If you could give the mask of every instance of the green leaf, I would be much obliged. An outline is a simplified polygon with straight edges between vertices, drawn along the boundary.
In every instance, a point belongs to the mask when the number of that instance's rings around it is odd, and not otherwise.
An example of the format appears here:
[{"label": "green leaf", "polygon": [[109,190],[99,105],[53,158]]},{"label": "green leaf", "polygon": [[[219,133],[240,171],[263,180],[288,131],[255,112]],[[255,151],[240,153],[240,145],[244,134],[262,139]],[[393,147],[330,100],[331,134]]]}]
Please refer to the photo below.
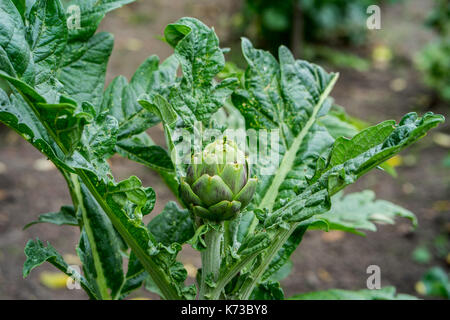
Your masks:
[{"label": "green leaf", "polygon": [[258,223],[258,220],[255,215],[253,211],[246,211],[241,213],[234,219],[230,221],[225,221],[225,233],[224,238],[225,244],[225,248],[230,251],[231,256],[236,256],[239,249],[248,236],[252,236]]},{"label": "green leaf", "polygon": [[149,232],[154,236],[156,241],[165,245],[169,245],[175,243],[183,244],[193,237],[195,232],[194,227],[194,223],[187,209],[180,209],[175,202],[171,201],[166,204],[166,205],[161,213],[152,219],[148,225]]},{"label": "green leaf", "polygon": [[432,259],[432,255],[428,248],[425,246],[420,246],[416,248],[415,248],[413,252],[412,253],[412,259],[416,262],[421,264],[425,264],[429,263]]},{"label": "green leaf", "polygon": [[156,146],[145,130],[159,122],[161,117],[157,109],[152,109],[148,110],[140,105],[137,101],[143,102],[142,97],[150,93],[160,95],[167,95],[170,87],[176,80],[176,74],[178,66],[178,62],[174,56],[167,58],[163,63],[159,64],[159,59],[155,56],[151,56],[139,67],[128,84],[125,77],[120,76],[114,79],[105,91],[103,98],[101,110],[106,111],[111,115],[118,119],[119,125],[118,140],[115,149],[119,154],[131,160],[145,165],[156,171],[162,175],[168,183],[172,180],[169,176],[173,175],[174,169],[171,159],[166,150],[160,146]]},{"label": "green leaf", "polygon": [[125,298],[132,291],[141,287],[145,280],[149,277],[148,274],[145,270],[142,265],[137,258],[138,257],[131,252],[128,264],[128,268],[126,276],[126,280],[121,290],[121,299]]},{"label": "green leaf", "polygon": [[113,36],[107,32],[102,32],[95,35],[86,42],[78,42],[70,43],[66,46],[57,76],[57,80],[62,84],[61,93],[70,97],[79,103],[88,102],[94,106],[98,110],[102,100],[107,63],[113,47]]},{"label": "green leaf", "polygon": [[274,257],[266,269],[261,279],[263,281],[276,277],[276,274],[290,262],[289,258],[298,246],[302,239],[304,234],[310,225],[310,222],[307,222],[300,225],[296,228],[285,242],[281,248]]},{"label": "green leaf", "polygon": [[40,121],[35,112],[30,107],[21,95],[16,91],[11,94],[10,97],[2,90],[0,90],[0,120],[18,133],[56,164],[66,168],[68,167],[64,164],[65,155],[55,140],[48,131],[44,123]]},{"label": "green leaf", "polygon": [[293,263],[291,260],[287,260],[287,262],[282,265],[279,269],[270,276],[269,280],[274,281],[281,281],[288,277],[289,275],[292,271],[293,267]]},{"label": "green leaf", "polygon": [[[224,103],[226,99],[232,92],[237,83],[237,79],[233,78],[229,78],[219,83],[215,82],[214,77],[224,68],[225,62],[222,50],[219,46],[219,41],[213,29],[211,29],[198,20],[193,18],[182,18],[176,22],[167,26],[164,32],[166,41],[174,48],[175,56],[178,60],[181,66],[183,76],[178,84],[172,87],[167,100],[178,115],[191,130],[196,120],[206,123],[211,117]],[[162,110],[168,109],[156,100],[156,106]]]},{"label": "green leaf", "polygon": [[324,126],[328,131],[333,138],[336,139],[342,136],[344,137],[351,138],[360,131],[351,123],[342,120],[338,117],[330,113],[318,119],[318,124]]},{"label": "green leaf", "polygon": [[[108,34],[101,33],[89,38],[86,28],[77,34],[69,33],[69,41],[62,58],[55,82],[56,92],[62,92],[56,102],[46,99],[43,92],[36,91],[34,87],[35,73],[34,63],[20,15],[9,0],[0,2],[1,29],[0,34],[0,62],[1,76],[13,86],[13,92],[9,97],[4,91],[0,91],[0,120],[15,130],[47,156],[61,171],[66,178],[72,174],[78,176],[85,191],[104,212],[120,235],[131,248],[157,285],[161,288],[164,298],[177,299],[192,295],[192,287],[184,288],[179,266],[175,259],[179,247],[164,247],[155,241],[143,224],[142,217],[153,209],[155,198],[154,191],[150,188],[144,188],[135,176],[121,182],[115,182],[106,159],[113,154],[119,131],[119,123],[115,118],[100,111],[106,62],[112,46],[112,39]],[[95,276],[101,277],[101,269],[105,281],[100,280],[101,284],[105,283],[110,287],[112,296],[117,295],[117,285],[107,282],[108,273],[120,271],[106,271],[99,267],[104,262],[96,248],[92,248],[94,233],[86,231],[86,236],[90,242],[83,242],[85,261],[94,261]],[[121,1],[90,1],[83,4],[96,6],[97,13],[85,15],[89,18],[103,16],[105,12],[125,2]],[[89,29],[97,28],[94,22]],[[58,79],[62,86],[56,86]],[[89,83],[89,89],[83,85]],[[89,222],[86,226],[94,227]]]},{"label": "green leaf", "polygon": [[62,206],[59,212],[52,212],[45,214],[39,216],[38,220],[29,223],[22,228],[25,229],[35,224],[42,223],[50,223],[58,225],[65,225],[78,226],[79,224],[75,211],[73,206]]},{"label": "green leaf", "polygon": [[79,8],[80,18],[80,28],[71,28],[69,34],[70,41],[85,40],[92,36],[95,32],[101,20],[102,20],[106,13],[120,7],[125,4],[133,2],[135,0],[62,0],[67,13],[66,14],[69,19],[73,13],[69,10],[69,6],[76,6]]},{"label": "green leaf", "polygon": [[326,221],[330,229],[337,230],[341,230],[358,234],[365,235],[360,229],[376,231],[375,223],[388,224],[394,224],[394,217],[402,217],[410,219],[414,227],[417,225],[417,220],[413,213],[388,201],[382,200],[375,200],[375,193],[370,190],[348,194],[344,196],[343,193],[338,193],[331,198],[332,204],[330,211],[314,217]]},{"label": "green leaf", "polygon": [[286,228],[285,223],[305,221],[312,216],[328,211],[331,206],[329,197],[347,185],[355,181],[359,177],[371,169],[377,166],[421,137],[430,129],[443,121],[443,116],[426,113],[423,118],[419,118],[415,113],[410,113],[403,118],[398,125],[391,121],[387,121],[362,131],[350,140],[342,138],[337,139],[326,160],[319,158],[314,176],[307,181],[309,185],[304,190],[285,205],[268,216],[264,223],[266,228],[270,228],[274,226],[281,226]]},{"label": "green leaf", "polygon": [[101,114],[93,121],[84,127],[78,144],[76,148],[66,160],[66,163],[73,168],[87,170],[96,175],[105,183],[110,180],[111,172],[108,164],[105,160],[114,153],[114,148],[116,143],[118,128],[117,120],[112,116]]},{"label": "green leaf", "polygon": [[[282,46],[279,50],[280,63],[268,52],[254,48],[248,39],[243,38],[242,43],[242,50],[248,65],[245,75],[244,89],[237,91],[232,97],[233,103],[241,112],[245,119],[247,128],[278,130],[281,140],[267,152],[273,163],[272,151],[278,152],[279,160],[272,168],[263,168],[259,163],[265,163],[264,159],[258,159],[253,167],[253,171],[260,179],[254,202],[260,209],[278,207],[275,201],[283,202],[287,192],[296,185],[295,181],[284,181],[288,180],[298,180],[303,176],[302,171],[295,167],[302,162],[296,157],[301,155],[300,150],[308,140],[308,135],[320,113],[329,108],[331,102],[327,98],[337,79],[338,74],[328,74],[321,67],[299,60],[295,60],[287,48]],[[279,200],[280,188],[286,190]],[[324,138],[328,142],[327,147],[332,143],[332,139]]]},{"label": "green leaf", "polygon": [[[132,177],[115,185],[109,184],[103,197],[97,192],[102,192],[103,187],[99,190],[94,187],[96,198],[101,205],[108,210],[108,216],[111,220],[113,224],[138,258],[155,283],[160,287],[164,298],[182,298],[186,291],[182,285],[184,280],[182,281],[175,279],[171,273],[171,269],[176,262],[175,259],[176,255],[181,248],[177,246],[165,247],[157,243],[142,222],[141,218],[143,214],[148,213],[153,207],[155,199],[154,193],[150,196],[148,190],[142,188],[141,182],[136,177]],[[94,186],[95,182],[90,182]]]},{"label": "green leaf", "polygon": [[256,233],[252,235],[252,236],[245,239],[237,252],[238,256],[246,256],[259,252],[269,246],[270,242],[270,239],[266,232],[262,232],[260,233]]},{"label": "green leaf", "polygon": [[27,29],[27,39],[32,53],[35,66],[35,87],[37,91],[42,93],[44,97],[51,101],[57,101],[57,99],[53,98],[56,73],[66,46],[67,38],[67,30],[64,11],[62,6],[59,1],[46,1],[40,0],[35,2],[27,16],[29,25]]},{"label": "green leaf", "polygon": [[448,274],[440,267],[433,267],[428,270],[422,277],[419,283],[424,288],[423,292],[420,292],[421,294],[429,296],[440,297],[447,299],[450,299],[450,282]]},{"label": "green leaf", "polygon": [[93,299],[98,299],[94,292],[95,292],[85,278],[74,270],[73,268],[69,267],[60,254],[47,242],[47,247],[38,239],[35,240],[37,241],[29,240],[25,248],[25,253],[27,257],[23,267],[23,276],[24,278],[28,276],[32,269],[38,266],[47,261],[67,275],[72,277],[76,280],[80,281],[80,284],[92,300]]},{"label": "green leaf", "polygon": [[370,290],[366,289],[357,291],[334,289],[323,291],[313,292],[295,295],[289,298],[291,300],[413,300],[417,299],[416,297],[404,294],[397,294],[396,296],[396,291],[394,287],[383,287],[385,288]]},{"label": "green leaf", "polygon": [[159,122],[159,118],[153,113],[143,109],[137,101],[140,96],[149,93],[167,95],[169,88],[175,82],[178,63],[174,56],[167,58],[163,63],[159,64],[159,58],[155,56],[151,56],[144,61],[136,71],[129,84],[124,76],[119,76],[114,79],[105,91],[101,107],[101,111],[107,111],[117,119],[119,123],[119,141],[140,134],[150,127]]},{"label": "green leaf", "polygon": [[173,172],[174,168],[170,157],[165,149],[155,144],[152,140],[146,133],[143,133],[130,138],[118,141],[116,145],[116,149],[119,154],[133,161],[146,165],[146,166],[159,172]]},{"label": "green leaf", "polygon": [[250,297],[250,300],[284,300],[284,293],[281,287],[279,282],[272,281],[268,281],[260,284],[254,289]]},{"label": "green leaf", "polygon": [[[111,52],[113,43],[112,36],[106,33],[92,34],[76,41],[71,38],[73,29],[68,30],[66,22],[64,10],[59,1],[49,1],[39,0],[25,13],[25,21],[17,17],[19,14],[8,0],[1,3],[3,15],[2,19],[2,33],[0,37],[0,44],[8,46],[0,48],[0,69],[2,73],[21,80],[32,87],[46,99],[48,103],[54,104],[60,101],[60,95],[69,95],[79,103],[87,101],[97,107],[101,101],[108,58]],[[82,20],[89,17],[93,5],[92,1],[84,1],[81,7],[85,9],[81,15]],[[98,10],[103,10],[102,1],[98,1],[96,5]],[[101,19],[106,12],[96,11]],[[97,25],[89,24],[95,33]]]},{"label": "green leaf", "polygon": [[354,182],[358,178],[371,169],[379,165],[417,140],[421,138],[431,129],[444,121],[442,116],[428,112],[421,118],[415,113],[409,113],[403,117],[397,125],[394,121],[386,121],[363,130],[351,139],[341,137],[336,140],[326,162],[320,163],[315,174],[309,183],[326,183],[331,194],[335,193],[347,185]]},{"label": "green leaf", "polygon": [[4,0],[0,2],[0,67],[1,73],[6,74],[14,78],[17,78],[32,86],[35,84],[35,66],[30,48],[25,37],[25,27],[21,15],[14,4],[9,0]]},{"label": "green leaf", "polygon": [[16,7],[18,11],[21,15],[23,17],[24,17],[26,10],[26,0],[12,0],[12,1]]},{"label": "green leaf", "polygon": [[155,95],[150,98],[148,96],[143,99],[140,99],[139,102],[144,108],[155,114],[166,124],[170,126],[176,122],[177,118],[177,114],[167,100],[163,97],[159,95]]},{"label": "green leaf", "polygon": [[282,207],[267,215],[263,226],[269,233],[273,243],[262,253],[263,260],[254,266],[254,273],[258,275],[255,279],[243,288],[241,298],[247,298],[256,283],[263,274],[268,265],[278,256],[278,251],[283,248],[283,244],[297,227],[312,217],[328,211],[331,207],[330,196],[346,186],[371,169],[377,166],[426,134],[428,130],[436,126],[443,121],[443,116],[426,113],[423,118],[419,118],[415,113],[409,113],[401,120],[398,125],[394,122],[388,121],[366,129],[362,131],[350,140],[341,137],[336,140],[326,159],[318,158],[315,174],[308,180],[308,185],[296,196]]}]

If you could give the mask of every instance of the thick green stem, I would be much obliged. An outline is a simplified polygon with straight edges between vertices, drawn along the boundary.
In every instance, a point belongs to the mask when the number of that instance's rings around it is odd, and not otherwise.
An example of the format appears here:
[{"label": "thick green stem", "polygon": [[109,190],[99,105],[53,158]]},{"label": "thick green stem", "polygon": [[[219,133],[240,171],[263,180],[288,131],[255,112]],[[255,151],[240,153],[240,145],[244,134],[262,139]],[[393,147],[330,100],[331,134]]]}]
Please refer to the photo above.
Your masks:
[{"label": "thick green stem", "polygon": [[223,237],[223,224],[219,230],[217,230],[212,228],[206,233],[205,237],[206,249],[201,253],[202,265],[202,274],[200,287],[199,300],[207,299],[211,299],[210,294],[213,288],[208,285],[209,280],[217,281],[219,275],[221,260],[221,248]]}]

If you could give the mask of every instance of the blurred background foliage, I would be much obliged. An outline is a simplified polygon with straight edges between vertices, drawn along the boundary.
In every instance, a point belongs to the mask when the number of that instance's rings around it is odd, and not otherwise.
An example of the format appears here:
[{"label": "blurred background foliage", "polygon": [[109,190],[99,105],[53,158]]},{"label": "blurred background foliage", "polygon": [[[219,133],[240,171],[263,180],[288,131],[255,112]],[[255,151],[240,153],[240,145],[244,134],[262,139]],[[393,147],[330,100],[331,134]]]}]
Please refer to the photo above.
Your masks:
[{"label": "blurred background foliage", "polygon": [[446,0],[434,0],[434,6],[429,13],[425,22],[426,26],[432,29],[436,33],[436,38],[424,47],[416,56],[416,65],[422,74],[424,83],[435,91],[438,97],[450,102],[450,1]]},{"label": "blurred background foliage", "polygon": [[[357,0],[353,1],[339,0],[245,0],[240,14],[235,16],[235,25],[240,32],[246,34],[253,39],[257,39],[259,45],[274,52],[282,44],[288,45],[297,57],[303,56],[305,47],[308,51],[307,55],[311,56],[311,51],[318,51],[317,54],[332,57],[339,52],[335,51],[327,53],[323,47],[317,48],[311,44],[331,46],[360,46],[365,44],[367,37],[368,30],[366,26],[367,16],[367,8],[371,5],[378,5],[383,6],[387,3],[394,3],[402,0],[392,0],[388,1],[378,0]],[[340,54],[336,61],[347,59]],[[355,64],[362,64],[356,58]]]}]

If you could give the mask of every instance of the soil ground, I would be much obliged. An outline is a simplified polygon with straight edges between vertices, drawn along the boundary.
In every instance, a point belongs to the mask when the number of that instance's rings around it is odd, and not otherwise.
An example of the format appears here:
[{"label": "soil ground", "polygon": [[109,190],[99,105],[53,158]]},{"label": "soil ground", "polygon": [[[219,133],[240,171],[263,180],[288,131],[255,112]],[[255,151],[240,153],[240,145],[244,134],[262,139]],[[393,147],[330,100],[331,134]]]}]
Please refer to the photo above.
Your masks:
[{"label": "soil ground", "polygon": [[[414,212],[419,220],[419,227],[411,233],[409,221],[399,219],[395,225],[379,226],[378,232],[368,232],[366,237],[340,233],[308,232],[299,248],[293,255],[294,267],[290,276],[282,282],[286,295],[329,288],[358,289],[366,287],[366,268],[373,264],[380,266],[382,286],[395,285],[399,292],[417,294],[413,286],[430,266],[439,265],[450,270],[444,260],[435,257],[427,264],[419,264],[411,259],[413,249],[425,244],[433,251],[432,243],[438,235],[450,233],[450,171],[442,166],[442,160],[449,152],[436,143],[436,131],[402,154],[405,163],[397,168],[398,175],[396,179],[380,171],[370,173],[351,187],[349,191],[373,189],[379,198],[389,200]],[[0,299],[86,299],[82,290],[50,289],[42,285],[39,279],[43,271],[55,271],[48,263],[33,271],[28,279],[23,280],[21,272],[25,257],[23,249],[28,239],[38,237],[49,242],[70,260],[74,260],[75,248],[79,235],[76,228],[40,224],[23,231],[23,226],[43,213],[57,210],[62,205],[71,203],[63,177],[34,149],[13,132],[0,125]],[[371,33],[369,45],[386,44],[396,53],[396,57],[388,67],[363,73],[347,69],[327,68],[340,72],[340,78],[332,94],[338,104],[345,106],[350,114],[372,123],[388,119],[400,119],[401,115],[411,111],[427,112],[430,93],[420,82],[420,78],[411,65],[412,56],[431,36],[420,24],[431,1],[414,0],[398,4],[382,12],[382,30]],[[239,1],[182,0],[150,0],[138,2],[108,15],[101,25],[101,29],[115,34],[115,46],[108,70],[107,81],[120,74],[130,77],[136,68],[150,53],[165,58],[173,51],[157,38],[163,31],[165,25],[183,16],[194,16],[215,27],[222,42],[232,41],[234,37],[229,33],[229,19],[239,7]],[[158,194],[156,207],[152,215],[159,213],[166,201],[173,198],[158,176],[144,167],[114,156],[111,163],[118,180],[134,174],[141,178],[144,184],[153,187]],[[179,258],[184,263],[199,267],[200,263],[198,254],[186,246]],[[431,110],[448,116],[449,106],[440,102]],[[150,132],[158,143],[162,140],[161,128],[153,128]],[[449,124],[439,127],[440,132],[450,134]],[[153,296],[142,290],[131,296]]]}]

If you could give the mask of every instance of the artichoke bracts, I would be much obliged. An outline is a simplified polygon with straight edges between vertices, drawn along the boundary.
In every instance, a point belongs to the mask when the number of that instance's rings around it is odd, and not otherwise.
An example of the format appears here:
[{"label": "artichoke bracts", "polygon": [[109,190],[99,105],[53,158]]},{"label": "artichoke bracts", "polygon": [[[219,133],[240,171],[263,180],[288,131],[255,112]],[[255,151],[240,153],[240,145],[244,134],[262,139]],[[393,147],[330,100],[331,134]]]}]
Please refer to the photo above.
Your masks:
[{"label": "artichoke bracts", "polygon": [[192,161],[187,170],[186,177],[181,178],[180,191],[181,198],[189,209],[197,216],[204,219],[215,221],[220,221],[232,219],[244,208],[248,205],[252,198],[256,188],[257,182],[257,178],[249,178],[249,165],[244,153],[240,150],[234,142],[224,138],[207,145],[202,152],[196,153],[192,156]]}]

